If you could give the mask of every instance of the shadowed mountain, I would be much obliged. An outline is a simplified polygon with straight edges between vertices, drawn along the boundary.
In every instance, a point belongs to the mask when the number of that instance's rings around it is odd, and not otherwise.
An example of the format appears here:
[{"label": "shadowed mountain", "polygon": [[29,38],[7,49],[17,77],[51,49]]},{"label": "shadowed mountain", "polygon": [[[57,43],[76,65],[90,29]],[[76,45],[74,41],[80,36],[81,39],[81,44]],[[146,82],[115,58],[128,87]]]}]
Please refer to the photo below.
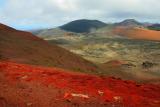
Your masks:
[{"label": "shadowed mountain", "polygon": [[66,24],[60,27],[61,29],[72,32],[81,33],[87,33],[91,32],[91,31],[96,29],[101,28],[107,25],[106,23],[96,20],[89,20],[84,19],[80,20],[76,20]]},{"label": "shadowed mountain", "polygon": [[98,70],[97,66],[96,66],[90,62],[82,58],[77,55],[70,52],[56,45],[49,44],[49,43],[39,38],[28,32],[20,31],[14,29],[9,27],[2,24],[0,24],[0,60],[7,60],[15,62],[22,63],[37,65],[58,67],[72,70],[77,71],[91,71],[95,72]]}]

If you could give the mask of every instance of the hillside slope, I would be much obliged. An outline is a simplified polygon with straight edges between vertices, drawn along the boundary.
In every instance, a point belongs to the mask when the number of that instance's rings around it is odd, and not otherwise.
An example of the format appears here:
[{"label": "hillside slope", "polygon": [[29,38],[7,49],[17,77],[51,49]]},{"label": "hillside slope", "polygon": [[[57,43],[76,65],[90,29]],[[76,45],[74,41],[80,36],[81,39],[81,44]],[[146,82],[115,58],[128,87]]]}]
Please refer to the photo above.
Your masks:
[{"label": "hillside slope", "polygon": [[1,24],[0,27],[0,59],[3,60],[8,60],[16,62],[23,63],[38,65],[47,66],[54,66],[72,70],[77,71],[95,71],[95,73],[98,69],[95,65],[88,61],[66,50],[55,45],[49,44],[45,41],[27,32],[19,31]]},{"label": "hillside slope", "polygon": [[113,29],[113,33],[117,35],[118,35],[131,38],[136,39],[149,40],[160,41],[160,31],[148,30],[149,29],[139,28],[133,28],[119,27],[115,27],[117,28]]}]

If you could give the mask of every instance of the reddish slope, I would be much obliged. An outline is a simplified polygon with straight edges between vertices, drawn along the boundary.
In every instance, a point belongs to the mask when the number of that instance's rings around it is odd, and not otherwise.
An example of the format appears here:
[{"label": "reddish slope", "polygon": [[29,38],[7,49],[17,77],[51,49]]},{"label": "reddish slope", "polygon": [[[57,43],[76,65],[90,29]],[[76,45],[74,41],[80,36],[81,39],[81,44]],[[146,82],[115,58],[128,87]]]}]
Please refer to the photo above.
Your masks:
[{"label": "reddish slope", "polygon": [[15,31],[15,29],[5,25],[0,23],[0,30],[9,31]]},{"label": "reddish slope", "polygon": [[114,29],[113,32],[115,34],[128,37],[135,39],[150,40],[160,41],[160,31],[148,30],[149,29],[139,28],[132,28],[128,27],[130,28],[122,27],[118,27]]},{"label": "reddish slope", "polygon": [[95,65],[90,62],[83,59],[77,55],[74,54],[62,48],[55,45],[48,44],[47,42],[39,38],[28,32],[19,31],[9,27],[2,24],[0,24],[0,60],[8,60],[23,63],[31,64],[35,65],[50,66],[54,66],[77,71],[98,71],[98,69]]},{"label": "reddish slope", "polygon": [[0,62],[0,103],[1,107],[18,107],[16,106],[24,107],[28,106],[35,107],[52,107],[50,106],[57,107],[55,106],[62,107],[109,107],[113,106],[120,107],[160,107],[160,84],[155,85],[151,84],[137,84],[132,81],[125,81],[118,79],[110,77],[111,78],[105,77],[101,77],[71,72],[56,68],[48,68],[38,67],[27,65],[8,62]]}]

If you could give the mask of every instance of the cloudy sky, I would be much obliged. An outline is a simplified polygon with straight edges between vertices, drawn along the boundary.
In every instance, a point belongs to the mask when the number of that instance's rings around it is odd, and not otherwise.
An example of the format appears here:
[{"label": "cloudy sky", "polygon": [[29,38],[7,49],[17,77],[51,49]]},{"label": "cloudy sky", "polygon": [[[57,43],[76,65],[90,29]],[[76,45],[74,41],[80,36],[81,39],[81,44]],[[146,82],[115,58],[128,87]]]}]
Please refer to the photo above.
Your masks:
[{"label": "cloudy sky", "polygon": [[78,19],[97,19],[106,22],[114,22],[123,20],[128,18],[132,18],[145,22],[152,22],[156,23],[156,22],[160,23],[160,0],[0,0],[0,23],[3,23],[9,25],[18,29],[32,29],[43,28],[54,27],[59,26],[70,21]]}]

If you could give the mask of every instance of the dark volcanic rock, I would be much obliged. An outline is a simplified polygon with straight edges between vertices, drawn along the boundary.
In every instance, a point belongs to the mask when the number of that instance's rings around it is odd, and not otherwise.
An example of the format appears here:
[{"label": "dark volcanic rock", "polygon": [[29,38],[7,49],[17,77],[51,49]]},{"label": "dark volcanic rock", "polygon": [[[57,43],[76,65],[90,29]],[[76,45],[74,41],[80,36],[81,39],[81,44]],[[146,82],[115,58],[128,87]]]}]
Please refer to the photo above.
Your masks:
[{"label": "dark volcanic rock", "polygon": [[145,68],[151,68],[156,65],[158,64],[150,62],[148,61],[146,61],[142,63],[142,67]]}]

